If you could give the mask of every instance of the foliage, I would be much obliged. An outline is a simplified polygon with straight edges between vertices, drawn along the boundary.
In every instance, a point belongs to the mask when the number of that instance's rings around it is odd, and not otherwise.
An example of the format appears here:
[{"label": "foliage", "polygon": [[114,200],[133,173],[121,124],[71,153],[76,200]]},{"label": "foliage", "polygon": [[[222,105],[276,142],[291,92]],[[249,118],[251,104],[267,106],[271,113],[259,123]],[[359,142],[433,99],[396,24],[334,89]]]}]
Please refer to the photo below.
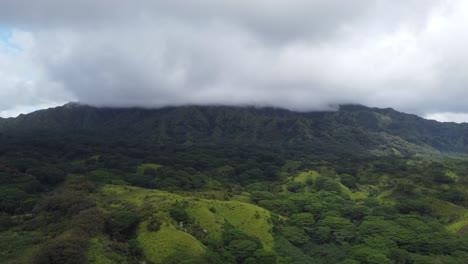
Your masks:
[{"label": "foliage", "polygon": [[41,246],[41,248],[37,251],[33,257],[32,262],[34,264],[78,264],[83,263],[86,259],[86,240],[80,237],[68,237],[64,238],[57,238],[47,242]]},{"label": "foliage", "polygon": [[152,110],[144,109],[100,109],[83,106],[50,109],[15,119],[0,120],[0,263],[11,263],[229,263],[465,263],[468,256],[468,169],[464,137],[466,126],[434,123],[388,109],[374,109],[358,106],[344,106],[338,112],[300,113],[270,108],[197,107],[193,106]]},{"label": "foliage", "polygon": [[182,206],[175,206],[169,212],[171,217],[177,222],[183,222],[187,223],[191,221],[190,217],[186,211]]},{"label": "foliage", "polygon": [[106,232],[114,238],[118,240],[125,240],[131,237],[137,227],[140,220],[138,215],[135,210],[126,206],[125,207],[113,209],[108,213],[106,221]]}]

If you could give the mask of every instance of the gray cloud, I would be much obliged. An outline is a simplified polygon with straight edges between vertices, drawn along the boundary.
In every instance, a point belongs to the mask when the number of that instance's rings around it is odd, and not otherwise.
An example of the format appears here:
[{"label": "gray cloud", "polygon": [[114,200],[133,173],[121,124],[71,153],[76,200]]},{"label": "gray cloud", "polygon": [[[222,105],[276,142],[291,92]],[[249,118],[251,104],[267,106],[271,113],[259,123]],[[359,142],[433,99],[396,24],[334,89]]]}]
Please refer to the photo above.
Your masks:
[{"label": "gray cloud", "polygon": [[464,50],[468,43],[468,5],[462,1],[403,1],[368,0],[346,1],[333,0],[313,1],[298,0],[288,1],[217,1],[213,0],[195,1],[123,1],[99,0],[68,1],[50,0],[36,1],[17,0],[0,2],[0,26],[14,30],[23,40],[12,39],[20,44],[19,52],[0,41],[0,75],[13,76],[11,81],[0,80],[0,114],[20,106],[43,105],[75,100],[94,105],[151,107],[186,104],[245,104],[272,105],[299,110],[316,110],[342,103],[360,103],[373,106],[392,107],[405,111],[435,117],[439,113],[468,112],[468,107],[462,100],[468,96],[466,72],[468,68],[468,58]]}]

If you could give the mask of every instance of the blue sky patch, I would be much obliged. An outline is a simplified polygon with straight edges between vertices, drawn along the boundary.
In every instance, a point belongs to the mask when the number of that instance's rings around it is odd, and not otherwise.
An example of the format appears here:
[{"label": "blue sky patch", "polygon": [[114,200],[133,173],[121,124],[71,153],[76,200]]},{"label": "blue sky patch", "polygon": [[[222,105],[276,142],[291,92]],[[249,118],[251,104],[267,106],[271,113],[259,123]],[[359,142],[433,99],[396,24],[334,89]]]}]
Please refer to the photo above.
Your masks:
[{"label": "blue sky patch", "polygon": [[0,40],[3,42],[7,42],[10,37],[11,39],[12,34],[12,30],[11,29],[0,25]]},{"label": "blue sky patch", "polygon": [[14,49],[19,51],[23,50],[19,46],[15,44],[10,42],[11,36],[12,38],[13,31],[11,28],[3,26],[0,25],[0,41],[3,45],[5,47],[10,49]]}]

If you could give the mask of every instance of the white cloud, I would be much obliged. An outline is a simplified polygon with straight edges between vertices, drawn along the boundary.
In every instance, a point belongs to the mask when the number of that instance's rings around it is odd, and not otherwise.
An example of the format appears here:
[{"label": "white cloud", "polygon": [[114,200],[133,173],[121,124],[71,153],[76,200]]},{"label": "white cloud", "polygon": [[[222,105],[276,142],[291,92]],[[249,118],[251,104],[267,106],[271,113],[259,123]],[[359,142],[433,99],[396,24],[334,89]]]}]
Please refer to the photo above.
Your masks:
[{"label": "white cloud", "polygon": [[43,68],[41,63],[36,61],[35,55],[36,49],[35,41],[33,33],[16,30],[12,30],[8,38],[0,40],[0,116],[7,117],[17,114],[19,109],[32,110],[37,109],[45,105],[58,104],[62,103],[71,97],[65,96],[66,92],[58,86],[61,85],[50,82],[43,74]]},{"label": "white cloud", "polygon": [[0,111],[0,117],[6,118],[11,117],[16,117],[20,115],[20,114],[29,113],[39,109],[45,109],[53,107],[55,107],[59,105],[64,103],[57,102],[57,103],[46,104],[28,105],[18,105],[14,107],[7,110]]},{"label": "white cloud", "polygon": [[424,118],[441,122],[447,122],[464,123],[468,123],[468,113],[457,113],[449,112],[445,112],[443,113],[435,113],[424,116]]},{"label": "white cloud", "polygon": [[7,111],[21,105],[48,105],[69,100],[76,100],[95,105],[130,106],[154,106],[188,104],[247,104],[272,105],[300,110],[322,109],[341,103],[359,103],[372,106],[389,107],[425,116],[429,113],[468,112],[468,106],[463,102],[468,96],[467,84],[468,56],[464,49],[468,44],[468,4],[464,1],[378,1],[362,0],[349,2],[337,1],[222,1],[145,1],[112,3],[107,0],[89,0],[69,2],[50,0],[41,1],[41,8],[24,0],[0,3],[0,17],[9,25],[22,27],[10,41],[22,46],[19,51],[3,43],[0,54],[0,111]]}]

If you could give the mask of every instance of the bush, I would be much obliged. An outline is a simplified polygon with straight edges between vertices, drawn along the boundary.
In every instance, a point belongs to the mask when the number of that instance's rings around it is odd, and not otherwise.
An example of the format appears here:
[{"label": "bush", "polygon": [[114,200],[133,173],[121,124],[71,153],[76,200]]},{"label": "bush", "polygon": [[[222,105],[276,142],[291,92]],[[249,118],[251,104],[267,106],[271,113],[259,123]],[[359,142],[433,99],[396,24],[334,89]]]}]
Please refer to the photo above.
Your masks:
[{"label": "bush", "polygon": [[180,222],[188,223],[190,222],[190,218],[184,207],[178,206],[174,206],[170,211],[170,215],[175,221]]},{"label": "bush", "polygon": [[132,236],[140,220],[138,214],[134,211],[130,210],[127,208],[122,208],[120,209],[116,209],[110,212],[110,213],[107,217],[106,223],[106,227],[107,233],[115,239],[120,240],[126,240]]},{"label": "bush", "polygon": [[147,228],[148,231],[155,232],[159,231],[162,224],[162,222],[159,218],[153,217],[148,221]]}]

